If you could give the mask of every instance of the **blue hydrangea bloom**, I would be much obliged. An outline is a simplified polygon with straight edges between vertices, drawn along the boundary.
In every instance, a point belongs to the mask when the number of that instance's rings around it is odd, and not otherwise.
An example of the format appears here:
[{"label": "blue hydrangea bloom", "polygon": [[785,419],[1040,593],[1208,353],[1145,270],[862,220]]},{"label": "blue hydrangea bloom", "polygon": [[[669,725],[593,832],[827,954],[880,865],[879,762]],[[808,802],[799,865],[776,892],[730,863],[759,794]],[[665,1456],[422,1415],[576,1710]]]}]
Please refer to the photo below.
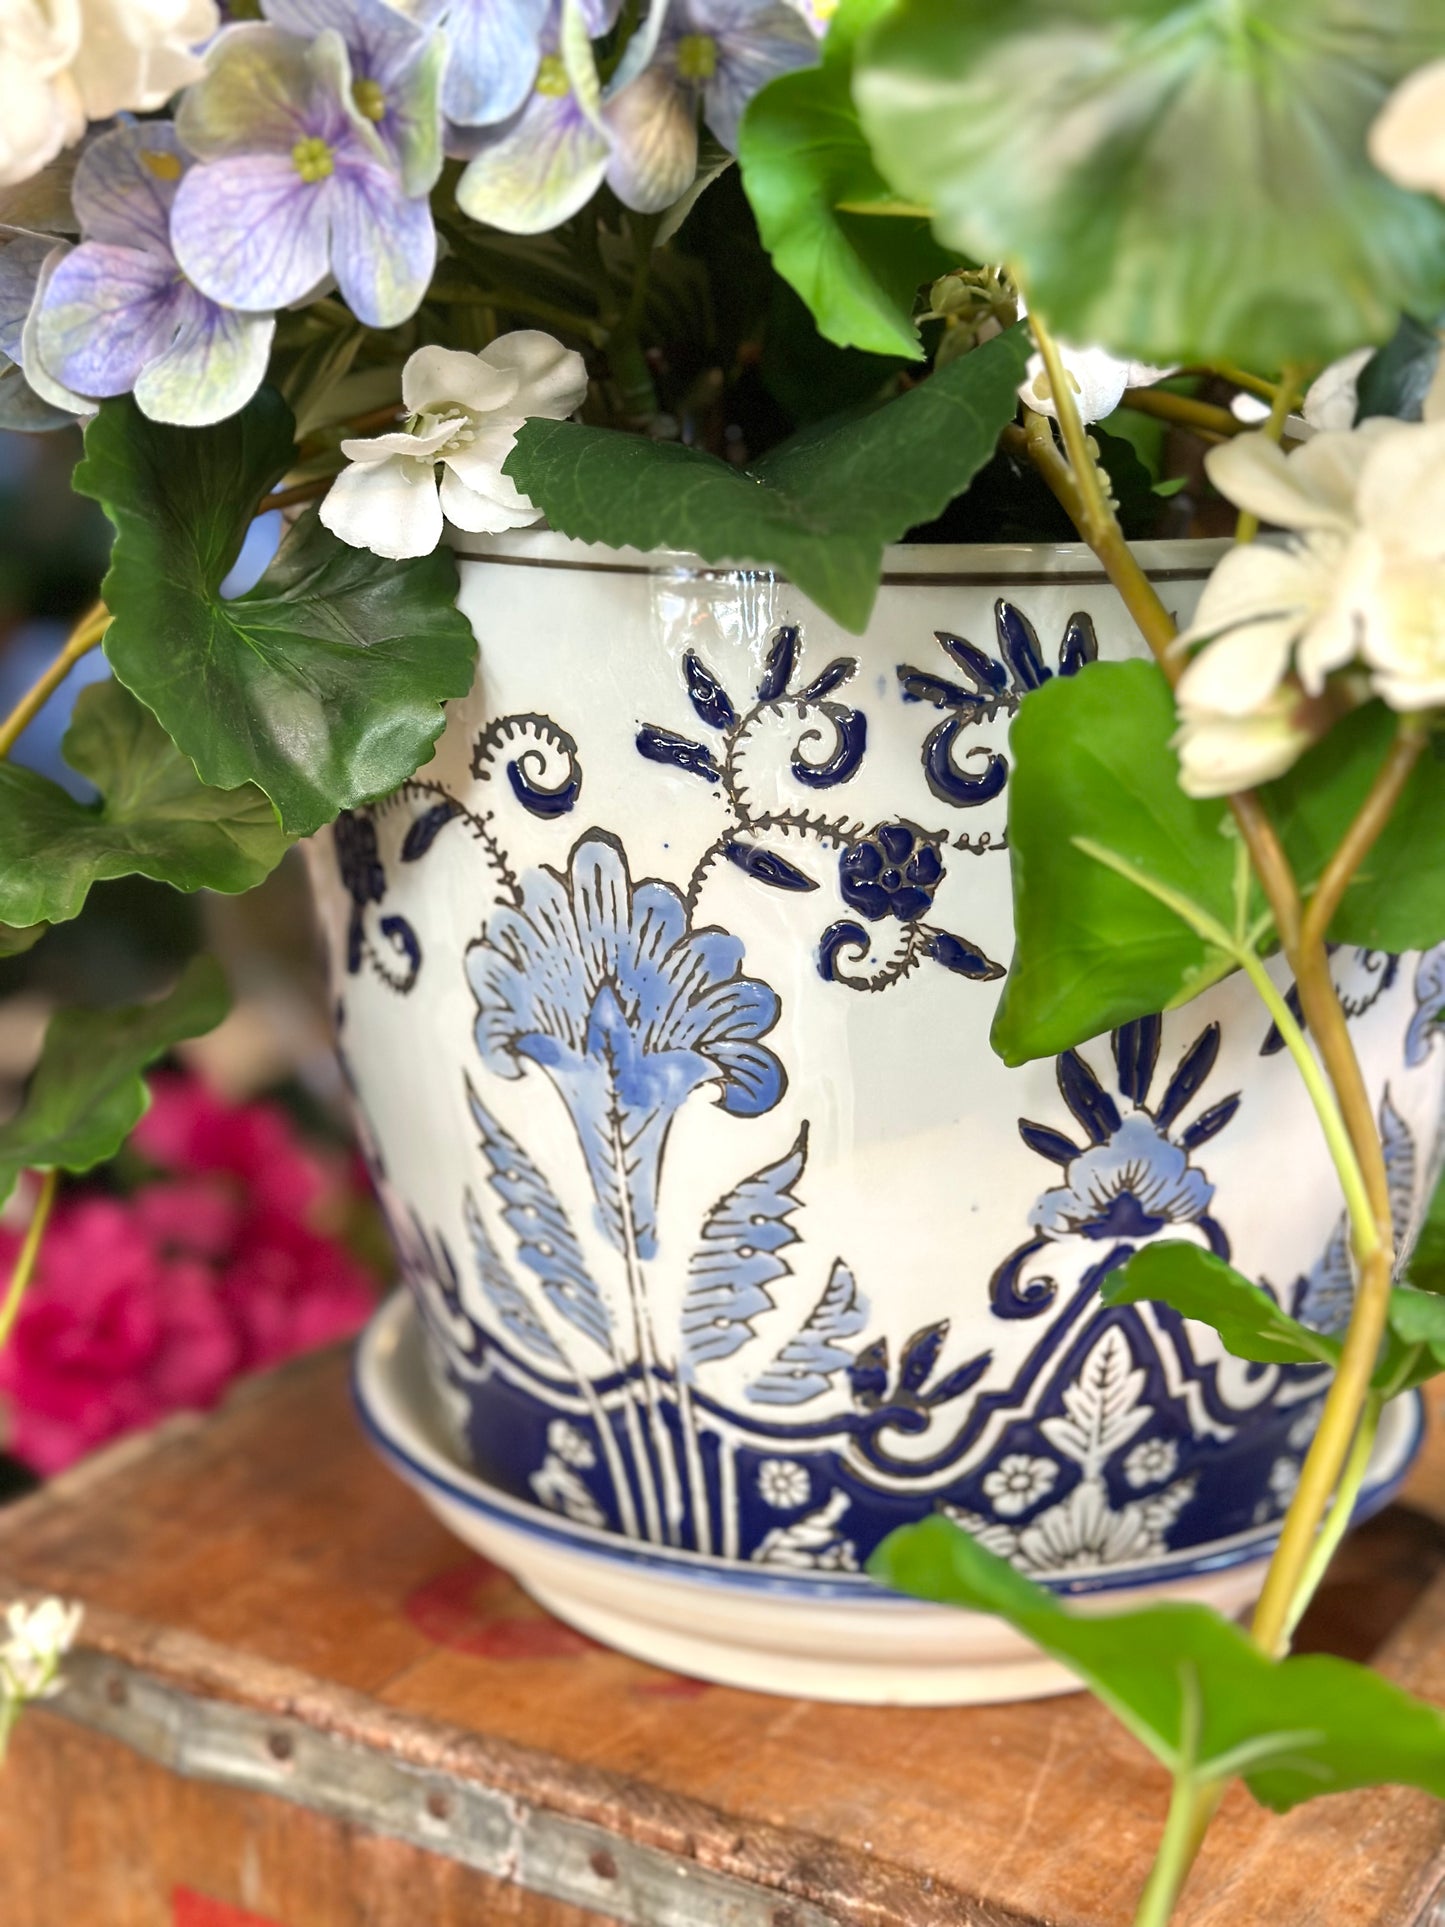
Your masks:
[{"label": "blue hydrangea bloom", "polygon": [[683,898],[670,885],[652,880],[633,887],[621,848],[595,832],[576,847],[567,877],[542,867],[525,876],[520,907],[496,912],[468,958],[468,976],[479,1007],[474,1036],[487,1069],[511,1080],[535,1063],[549,1075],[571,1116],[596,1195],[602,1226],[617,1245],[648,1258],[655,1248],[657,1196],[662,1158],[672,1119],[694,1091],[709,1083],[719,1086],[719,1106],[737,1116],[759,1116],[777,1103],[785,1083],[777,1055],[759,1041],[776,1023],[780,1004],[771,987],[744,974],[741,940],[718,929],[691,930]]},{"label": "blue hydrangea bloom", "polygon": [[88,146],[76,170],[72,199],[84,239],[53,265],[35,309],[34,353],[45,373],[79,396],[100,399],[133,391],[142,411],[156,420],[198,426],[220,421],[243,407],[265,376],[274,328],[272,315],[235,311],[207,298],[182,276],[172,252],[169,231],[171,209],[189,161],[169,123],[152,121],[115,128]]},{"label": "blue hydrangea bloom", "polygon": [[[408,194],[402,175],[404,156],[392,151],[354,94],[355,78],[346,42],[334,27],[309,41],[269,23],[230,26],[211,45],[206,76],[183,95],[176,121],[179,137],[199,161],[182,179],[172,214],[172,243],[182,270],[203,293],[226,306],[270,309],[304,301],[332,276],[358,319],[373,327],[394,327],[416,311],[435,266],[436,237],[426,196]],[[377,96],[362,93],[361,102],[374,108]]]},{"label": "blue hydrangea bloom", "polygon": [[523,106],[532,88],[542,50],[541,39],[550,11],[550,0],[420,0],[416,16],[445,29],[449,53],[441,100],[446,120],[460,127],[492,126],[516,113]]}]

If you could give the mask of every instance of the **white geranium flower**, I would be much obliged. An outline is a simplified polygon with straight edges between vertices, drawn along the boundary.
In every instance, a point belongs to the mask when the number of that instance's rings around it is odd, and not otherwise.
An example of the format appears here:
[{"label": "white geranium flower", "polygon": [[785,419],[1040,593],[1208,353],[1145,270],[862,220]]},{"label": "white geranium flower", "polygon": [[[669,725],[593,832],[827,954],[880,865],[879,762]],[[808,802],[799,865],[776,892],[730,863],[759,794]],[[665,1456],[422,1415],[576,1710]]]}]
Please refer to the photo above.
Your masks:
[{"label": "white geranium flower", "polygon": [[393,560],[429,554],[442,537],[444,519],[471,533],[495,533],[536,523],[541,512],[501,471],[527,418],[566,419],[580,406],[588,387],[584,359],[541,331],[519,330],[499,338],[479,354],[428,345],[410,356],[403,371],[402,395],[411,418],[405,429],[340,444],[351,465],[340,474],[321,505],[320,519],[340,540]]},{"label": "white geranium flower", "polygon": [[1419,424],[1375,418],[1347,431],[1325,430],[1288,455],[1265,435],[1243,435],[1205,458],[1210,477],[1227,499],[1292,535],[1285,545],[1251,543],[1231,549],[1214,571],[1181,642],[1205,644],[1181,677],[1177,692],[1182,728],[1177,740],[1187,790],[1196,795],[1220,794],[1282,772],[1328,723],[1329,705],[1312,706],[1332,672],[1357,662],[1369,672],[1372,690],[1398,711],[1420,710],[1445,704],[1445,421],[1428,419]]},{"label": "white geranium flower", "polygon": [[1017,1516],[1050,1491],[1058,1478],[1058,1466],[1049,1459],[1021,1454],[1012,1454],[1004,1457],[983,1480],[983,1489],[997,1513],[1006,1517]]},{"label": "white geranium flower", "polygon": [[1404,187],[1431,192],[1445,199],[1445,60],[1438,60],[1412,73],[1395,89],[1371,127],[1368,144],[1370,156],[1378,168]]},{"label": "white geranium flower", "polygon": [[28,179],[83,134],[87,120],[107,119],[123,111],[151,111],[164,105],[179,88],[200,75],[203,65],[194,50],[217,30],[220,15],[213,0],[0,0],[0,187]]},{"label": "white geranium flower", "polygon": [[1328,365],[1308,388],[1301,405],[1301,412],[1306,423],[1317,432],[1347,430],[1354,425],[1358,403],[1358,384],[1360,375],[1376,351],[1372,346],[1366,345]]}]

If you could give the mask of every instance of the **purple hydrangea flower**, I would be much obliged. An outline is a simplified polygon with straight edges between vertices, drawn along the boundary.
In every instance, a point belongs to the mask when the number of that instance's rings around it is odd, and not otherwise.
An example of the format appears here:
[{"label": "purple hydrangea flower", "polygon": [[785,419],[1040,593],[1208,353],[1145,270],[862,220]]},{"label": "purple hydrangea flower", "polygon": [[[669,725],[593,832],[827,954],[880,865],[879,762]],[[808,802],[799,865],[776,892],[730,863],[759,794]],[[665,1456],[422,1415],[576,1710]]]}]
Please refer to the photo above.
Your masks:
[{"label": "purple hydrangea flower", "polygon": [[741,113],[753,96],[774,77],[818,61],[818,42],[802,14],[782,0],[672,0],[652,65],[614,93],[603,112],[615,149],[605,178],[623,203],[641,212],[659,212],[686,192],[696,174],[698,111],[722,146],[735,153]]},{"label": "purple hydrangea flower", "polygon": [[416,311],[435,265],[436,239],[427,198],[407,193],[397,162],[368,113],[358,108],[351,60],[340,32],[327,27],[310,43],[269,23],[228,27],[211,46],[206,77],[185,93],[177,115],[177,133],[199,162],[182,180],[172,212],[172,242],[182,270],[205,295],[230,307],[277,308],[305,300],[332,276],[358,319],[372,327],[394,327]]},{"label": "purple hydrangea flower", "polygon": [[448,40],[439,32],[426,30],[385,0],[263,0],[263,12],[274,25],[309,40],[329,29],[338,33],[346,45],[351,71],[351,103],[364,131],[370,124],[400,169],[404,191],[411,196],[426,194],[435,185],[442,163],[440,91],[448,59]]},{"label": "purple hydrangea flower", "polygon": [[42,395],[29,381],[23,371],[25,330],[42,277],[51,257],[62,258],[66,247],[53,236],[0,225],[0,430],[41,432],[70,424],[75,418],[74,412]]},{"label": "purple hydrangea flower", "polygon": [[606,29],[612,9],[611,0],[552,0],[540,37],[540,54],[530,95],[510,121],[468,141],[453,140],[453,147],[472,156],[457,188],[458,205],[474,219],[513,233],[540,233],[556,227],[585,205],[601,184],[611,155],[611,141],[601,116],[601,88],[591,47],[591,36]]},{"label": "purple hydrangea flower", "polygon": [[171,125],[158,121],[118,127],[89,145],[76,170],[72,199],[85,238],[53,265],[36,303],[30,363],[79,396],[99,399],[133,391],[141,409],[153,419],[195,426],[216,422],[242,408],[264,378],[274,327],[273,316],[224,308],[189,284],[178,268],[169,240],[170,211],[188,162]]},{"label": "purple hydrangea flower", "polygon": [[448,121],[462,128],[494,125],[520,111],[530,94],[542,53],[541,41],[551,8],[550,0],[420,0],[416,17],[445,29],[449,52],[442,94],[443,111]]}]

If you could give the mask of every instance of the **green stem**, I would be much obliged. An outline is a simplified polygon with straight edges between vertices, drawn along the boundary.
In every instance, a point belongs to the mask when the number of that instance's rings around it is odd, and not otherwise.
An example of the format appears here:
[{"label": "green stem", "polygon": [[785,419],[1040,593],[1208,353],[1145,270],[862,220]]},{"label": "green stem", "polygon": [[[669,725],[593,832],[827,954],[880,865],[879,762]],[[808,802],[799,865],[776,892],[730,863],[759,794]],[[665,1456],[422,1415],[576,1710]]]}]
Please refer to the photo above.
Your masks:
[{"label": "green stem", "polygon": [[36,1265],[44,1233],[58,1188],[59,1173],[56,1168],[45,1173],[24,1239],[9,1280],[4,1300],[0,1305],[0,1351],[4,1350],[14,1326]]},{"label": "green stem", "polygon": [[79,622],[51,663],[0,724],[0,759],[8,756],[16,741],[55,690],[65,679],[76,662],[101,642],[111,618],[103,603],[97,602]]},{"label": "green stem", "polygon": [[1358,1497],[1371,1460],[1384,1403],[1379,1393],[1371,1393],[1361,1416],[1354,1441],[1329,1512],[1318,1535],[1290,1605],[1285,1628],[1285,1639],[1290,1640],[1322,1581],[1350,1525]]},{"label": "green stem", "polygon": [[1135,1927],[1167,1927],[1196,1855],[1199,1830],[1196,1814],[1203,1787],[1191,1775],[1176,1776],[1164,1832],[1135,1916]]}]

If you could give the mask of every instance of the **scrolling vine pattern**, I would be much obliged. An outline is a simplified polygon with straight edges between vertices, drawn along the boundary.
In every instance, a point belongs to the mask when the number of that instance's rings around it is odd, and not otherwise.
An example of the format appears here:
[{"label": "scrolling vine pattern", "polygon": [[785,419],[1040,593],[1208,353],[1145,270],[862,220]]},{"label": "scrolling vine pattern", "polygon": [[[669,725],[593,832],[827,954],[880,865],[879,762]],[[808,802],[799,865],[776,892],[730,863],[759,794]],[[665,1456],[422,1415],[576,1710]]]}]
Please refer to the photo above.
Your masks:
[{"label": "scrolling vine pattern", "polygon": [[[403,1211],[377,1171],[405,1270],[452,1385],[458,1423],[483,1463],[496,1463],[499,1437],[528,1458],[518,1488],[567,1519],[651,1542],[798,1570],[851,1571],[891,1525],[941,1505],[1031,1572],[1139,1562],[1279,1516],[1284,1480],[1266,1490],[1258,1445],[1238,1443],[1240,1409],[1215,1364],[1197,1361],[1182,1322],[1143,1308],[1100,1309],[1098,1283],[1149,1238],[1187,1235],[1228,1256],[1201,1154],[1239,1111],[1240,1093],[1208,1094],[1221,1032],[1207,1024],[1161,1075],[1162,1020],[1139,1019],[1098,1046],[1056,1060],[1059,1119],[1020,1118],[1022,1142],[1060,1173],[1029,1208],[1023,1239],[993,1270],[988,1297],[1001,1336],[1020,1319],[1041,1321],[1022,1362],[1000,1370],[997,1344],[961,1353],[947,1319],[892,1338],[846,1254],[829,1257],[821,1285],[799,1304],[797,1216],[808,1203],[809,1126],[803,1122],[720,1186],[679,1251],[678,1213],[662,1209],[676,1123],[705,1099],[764,1138],[787,1089],[776,991],[748,968],[741,938],[700,918],[703,884],[724,863],[763,889],[807,895],[832,887],[848,915],[826,921],[815,960],[830,986],[885,990],[925,958],[976,981],[1002,974],[980,947],[933,922],[948,863],[1006,845],[903,815],[870,824],[838,807],[863,765],[870,737],[851,656],[803,677],[799,630],[774,633],[749,703],[740,706],[696,650],[681,659],[686,696],[706,736],[640,725],[637,752],[723,794],[728,825],[682,883],[633,876],[623,845],[600,827],[581,830],[561,864],[515,868],[502,825],[516,807],[538,823],[560,824],[580,810],[586,780],[576,739],[546,715],[497,718],[473,745],[476,808],[424,777],[337,825],[335,859],[350,902],[344,965],[410,993],[424,964],[412,925],[386,907],[389,881],[377,825],[398,810],[405,826],[384,839],[396,865],[420,863],[443,837],[470,839],[487,874],[489,910],[465,957],[477,1061],[494,1087],[529,1079],[559,1120],[531,1142],[499,1115],[486,1079],[467,1077],[466,1098],[480,1165],[460,1205],[466,1252]],[[899,665],[901,700],[942,711],[919,750],[928,793],[953,813],[997,796],[1008,774],[1000,749],[967,743],[969,730],[1005,715],[1052,674],[1077,674],[1097,652],[1087,617],[1072,617],[1051,667],[1027,618],[1004,600],[995,609],[998,655],[938,631],[950,675]],[[1268,1367],[1244,1403],[1281,1393],[1275,1470],[1289,1452],[1290,1375]],[[791,773],[796,802],[761,777],[766,761]]]}]

